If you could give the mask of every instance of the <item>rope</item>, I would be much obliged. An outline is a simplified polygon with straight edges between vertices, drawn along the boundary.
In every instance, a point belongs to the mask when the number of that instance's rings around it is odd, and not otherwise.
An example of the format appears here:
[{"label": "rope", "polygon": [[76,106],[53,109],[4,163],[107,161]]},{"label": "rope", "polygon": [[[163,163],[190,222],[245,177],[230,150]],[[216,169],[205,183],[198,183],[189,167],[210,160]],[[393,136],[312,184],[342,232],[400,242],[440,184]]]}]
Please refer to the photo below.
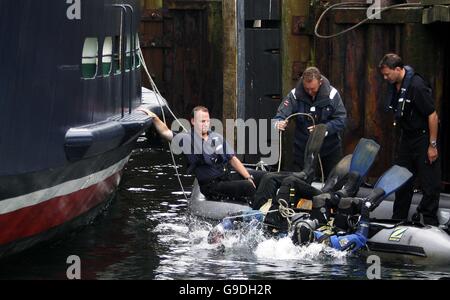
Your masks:
[{"label": "rope", "polygon": [[[279,144],[279,158],[278,167],[278,171],[279,173],[281,169],[282,151],[282,137],[283,131],[280,131]],[[283,121],[287,121],[291,118],[298,115],[302,115],[310,118],[312,121],[313,126],[315,126],[315,121],[311,114],[303,113],[299,112],[290,115]],[[320,170],[321,170],[321,174],[322,184],[324,183],[324,174],[323,167],[320,155],[318,155]]]},{"label": "rope", "polygon": [[266,212],[256,211],[252,213],[246,213],[238,215],[230,216],[222,218],[224,219],[235,219],[237,218],[250,216],[264,214],[262,215],[267,215],[269,213],[280,211],[277,209],[273,209],[275,210],[270,210]]},{"label": "rope", "polygon": [[282,199],[280,199],[278,200],[279,206],[278,211],[279,211],[282,217],[286,218],[286,219],[288,223],[288,231],[290,231],[292,223],[291,218],[296,215],[296,212],[291,208],[289,206],[286,200]]},{"label": "rope", "polygon": [[378,11],[371,16],[348,28],[337,33],[330,35],[322,35],[318,33],[318,28],[323,18],[329,10],[339,6],[347,6],[351,7],[356,6],[366,6],[366,4],[358,2],[344,2],[342,3],[337,3],[332,5],[323,11],[318,20],[315,26],[314,33],[317,37],[326,39],[336,37],[346,33],[360,26],[373,18],[378,15],[381,15],[381,12],[389,10],[393,8],[406,7],[424,7],[424,4],[407,3],[397,4],[386,7]]},{"label": "rope", "polygon": [[[187,130],[178,119],[170,108],[168,104],[164,99],[160,93],[148,70],[145,60],[143,56],[141,48],[139,48],[138,55],[142,65],[147,75],[152,88],[156,95],[157,100],[160,106],[164,123],[167,127],[167,124],[163,105],[162,105],[161,101],[163,101],[165,105],[173,117],[178,122],[185,132],[189,132]],[[182,190],[183,196],[187,202],[188,200],[184,187],[181,180],[181,175],[179,174],[178,167],[177,163],[176,163],[174,155],[172,151],[171,142],[169,140],[168,144],[172,160],[176,174],[177,179]]]}]

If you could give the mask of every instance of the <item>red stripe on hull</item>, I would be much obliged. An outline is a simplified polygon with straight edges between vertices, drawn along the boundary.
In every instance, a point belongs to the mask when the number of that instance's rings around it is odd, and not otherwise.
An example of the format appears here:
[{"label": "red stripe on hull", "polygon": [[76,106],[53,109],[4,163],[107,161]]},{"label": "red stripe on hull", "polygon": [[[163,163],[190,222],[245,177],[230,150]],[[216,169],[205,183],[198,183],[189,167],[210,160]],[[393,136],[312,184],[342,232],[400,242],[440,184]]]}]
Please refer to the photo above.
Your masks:
[{"label": "red stripe on hull", "polygon": [[87,188],[64,196],[56,197],[44,202],[17,210],[6,214],[0,215],[0,245],[2,245],[21,239],[33,236],[60,225],[77,217],[106,200],[111,193],[116,189],[121,176],[121,171],[100,182]]}]

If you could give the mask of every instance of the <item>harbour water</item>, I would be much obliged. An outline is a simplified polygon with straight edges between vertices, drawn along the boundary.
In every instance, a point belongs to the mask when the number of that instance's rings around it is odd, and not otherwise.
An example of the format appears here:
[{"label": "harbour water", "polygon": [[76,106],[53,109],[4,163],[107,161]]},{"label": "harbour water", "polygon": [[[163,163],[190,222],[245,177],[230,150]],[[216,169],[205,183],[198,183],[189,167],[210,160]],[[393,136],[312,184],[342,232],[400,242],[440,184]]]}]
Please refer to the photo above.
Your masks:
[{"label": "harbour water", "polygon": [[[81,260],[81,279],[146,279],[150,280],[183,279],[260,279],[366,279],[369,266],[361,257],[352,257],[315,245],[305,248],[296,247],[287,239],[275,240],[266,238],[257,230],[241,235],[227,238],[222,246],[209,245],[206,240],[208,232],[214,225],[191,217],[187,214],[187,201],[183,196],[175,174],[169,152],[166,148],[158,146],[150,147],[145,139],[141,138],[127,166],[118,192],[108,209],[91,224],[57,242],[34,248],[0,262],[0,279],[67,279],[68,257],[75,254]],[[450,277],[450,266],[435,267],[406,265],[381,262],[381,279],[441,279]],[[189,191],[193,181],[193,177],[185,175],[181,169],[183,186]],[[181,166],[183,158],[177,157],[177,163]]]}]

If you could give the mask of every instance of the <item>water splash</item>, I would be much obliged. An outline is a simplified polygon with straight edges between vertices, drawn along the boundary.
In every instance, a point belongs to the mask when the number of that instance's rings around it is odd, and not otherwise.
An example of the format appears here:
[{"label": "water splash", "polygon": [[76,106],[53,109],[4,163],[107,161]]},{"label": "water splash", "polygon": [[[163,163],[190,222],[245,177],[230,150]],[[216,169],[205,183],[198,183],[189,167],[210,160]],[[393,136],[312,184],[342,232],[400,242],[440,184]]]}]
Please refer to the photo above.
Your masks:
[{"label": "water splash", "polygon": [[294,245],[290,237],[284,237],[279,239],[271,238],[260,243],[254,251],[255,255],[259,258],[281,260],[288,260],[315,261],[332,260],[338,262],[344,262],[347,255],[347,253],[336,250],[325,245],[324,244],[312,243],[306,246],[298,246]]}]

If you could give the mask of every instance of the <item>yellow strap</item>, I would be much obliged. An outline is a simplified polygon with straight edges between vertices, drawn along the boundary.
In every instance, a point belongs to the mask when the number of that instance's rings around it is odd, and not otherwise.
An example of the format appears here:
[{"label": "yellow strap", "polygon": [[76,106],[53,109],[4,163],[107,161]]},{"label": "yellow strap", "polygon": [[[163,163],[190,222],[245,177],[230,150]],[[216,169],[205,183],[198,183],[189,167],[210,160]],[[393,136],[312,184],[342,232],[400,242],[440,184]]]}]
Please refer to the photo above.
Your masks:
[{"label": "yellow strap", "polygon": [[267,213],[272,205],[272,199],[270,199],[272,198],[268,199],[266,203],[260,207],[259,211],[260,211],[265,214],[267,214]]}]

